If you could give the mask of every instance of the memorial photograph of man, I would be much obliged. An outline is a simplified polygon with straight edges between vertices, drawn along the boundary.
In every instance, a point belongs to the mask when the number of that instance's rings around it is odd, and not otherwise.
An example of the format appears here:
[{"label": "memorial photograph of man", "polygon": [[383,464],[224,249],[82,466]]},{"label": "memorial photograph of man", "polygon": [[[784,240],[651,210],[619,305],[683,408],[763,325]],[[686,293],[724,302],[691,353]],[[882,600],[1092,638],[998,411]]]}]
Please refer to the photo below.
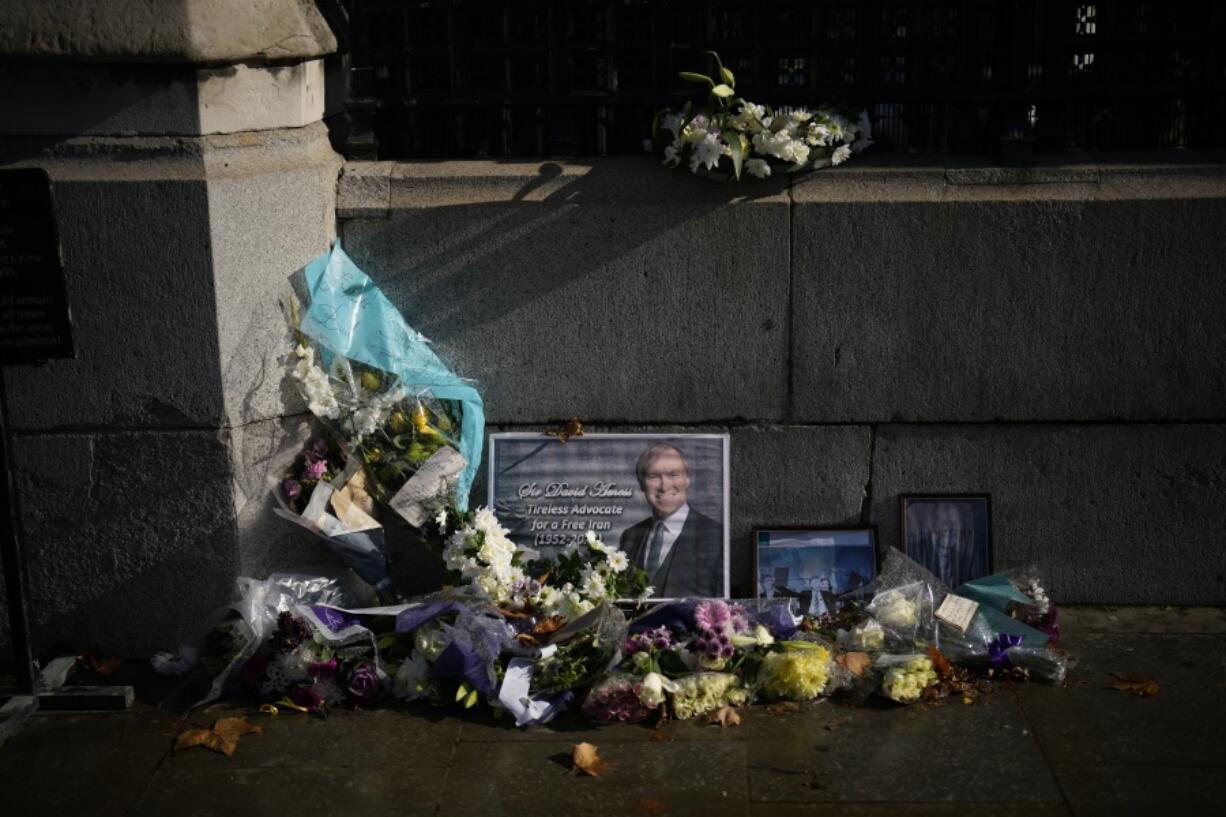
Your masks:
[{"label": "memorial photograph of man", "polygon": [[725,594],[725,564],[723,523],[705,515],[690,504],[691,489],[695,488],[692,471],[684,453],[670,442],[657,442],[648,446],[640,455],[636,464],[636,478],[652,514],[622,532],[619,545],[631,562],[647,571],[656,597],[664,598],[697,597],[719,597]]},{"label": "memorial photograph of man", "polygon": [[964,582],[989,574],[991,570],[989,535],[989,500],[986,496],[972,497],[906,497],[902,498],[902,515],[903,538],[907,555],[931,571],[951,590]]}]

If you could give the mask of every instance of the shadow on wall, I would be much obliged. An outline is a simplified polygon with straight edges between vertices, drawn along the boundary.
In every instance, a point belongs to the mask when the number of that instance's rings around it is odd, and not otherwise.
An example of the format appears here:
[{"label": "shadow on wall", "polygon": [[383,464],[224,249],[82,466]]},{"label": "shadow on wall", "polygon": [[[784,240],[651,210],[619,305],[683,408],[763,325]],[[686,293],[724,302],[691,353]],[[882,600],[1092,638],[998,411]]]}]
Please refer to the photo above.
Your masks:
[{"label": "shadow on wall", "polygon": [[786,332],[788,283],[788,205],[785,178],[747,187],[668,173],[652,161],[608,160],[588,164],[528,163],[424,163],[396,166],[392,172],[391,215],[385,219],[350,219],[341,226],[345,249],[462,376],[476,378],[486,392],[488,418],[494,422],[543,422],[578,415],[590,419],[666,422],[779,416],[786,397]]}]

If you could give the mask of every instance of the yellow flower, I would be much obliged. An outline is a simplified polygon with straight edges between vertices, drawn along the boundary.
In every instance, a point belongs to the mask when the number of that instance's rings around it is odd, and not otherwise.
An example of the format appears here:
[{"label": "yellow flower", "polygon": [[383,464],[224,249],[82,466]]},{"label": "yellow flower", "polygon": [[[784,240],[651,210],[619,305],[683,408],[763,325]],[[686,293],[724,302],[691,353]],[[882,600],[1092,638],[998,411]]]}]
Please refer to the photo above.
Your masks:
[{"label": "yellow flower", "polygon": [[769,696],[782,699],[802,701],[818,697],[825,689],[828,681],[831,652],[824,647],[806,645],[805,649],[789,649],[783,652],[773,652],[766,655],[759,671],[759,678],[763,691]]}]

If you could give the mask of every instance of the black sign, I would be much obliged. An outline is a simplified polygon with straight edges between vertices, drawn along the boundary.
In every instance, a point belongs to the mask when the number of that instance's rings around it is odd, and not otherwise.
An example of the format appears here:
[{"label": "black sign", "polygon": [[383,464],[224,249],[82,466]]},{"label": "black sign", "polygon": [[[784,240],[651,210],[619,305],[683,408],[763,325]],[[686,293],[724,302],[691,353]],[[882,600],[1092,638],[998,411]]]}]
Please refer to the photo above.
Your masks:
[{"label": "black sign", "polygon": [[70,358],[74,356],[70,318],[49,176],[42,168],[0,170],[0,365],[30,363],[53,358]]}]

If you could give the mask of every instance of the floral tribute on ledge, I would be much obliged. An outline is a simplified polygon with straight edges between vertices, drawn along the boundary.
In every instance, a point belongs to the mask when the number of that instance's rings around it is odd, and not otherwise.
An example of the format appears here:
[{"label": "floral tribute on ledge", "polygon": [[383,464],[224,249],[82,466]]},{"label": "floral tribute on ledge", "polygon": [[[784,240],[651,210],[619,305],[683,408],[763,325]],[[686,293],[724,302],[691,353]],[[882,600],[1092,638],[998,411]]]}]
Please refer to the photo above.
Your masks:
[{"label": "floral tribute on ledge", "polygon": [[[259,700],[263,711],[324,714],[337,707],[363,707],[398,701],[422,701],[460,713],[491,709],[519,726],[546,723],[568,707],[597,722],[707,719],[724,725],[740,722],[734,710],[756,701],[801,703],[839,695],[859,703],[874,695],[899,703],[974,698],[993,679],[1063,682],[1067,661],[1056,648],[1056,612],[1033,570],[996,574],[952,589],[897,550],[890,551],[874,584],[837,599],[822,617],[798,617],[796,598],[764,600],[679,599],[648,606],[641,601],[652,595],[647,574],[592,531],[550,558],[516,545],[493,509],[466,507],[471,457],[480,457],[483,406],[473,386],[452,373],[338,246],[305,269],[309,304],[291,312],[295,340],[286,367],[316,419],[320,436],[309,440],[274,488],[280,516],[320,536],[350,574],[240,577],[232,606],[199,643],[153,659],[160,672],[196,671],[206,702],[233,695]],[[433,550],[447,575],[441,589],[428,595],[403,599],[393,585],[382,530],[399,520]],[[961,614],[943,613],[947,596]]]},{"label": "floral tribute on ledge", "polygon": [[872,144],[870,123],[866,110],[854,112],[827,105],[812,111],[803,108],[779,112],[736,96],[734,72],[724,67],[716,52],[706,52],[716,59],[719,81],[701,73],[680,72],[683,79],[708,86],[709,103],[697,107],[688,102],[679,110],[664,109],[658,113],[653,124],[652,137],[644,143],[648,151],[662,154],[665,166],[686,167],[693,173],[729,174],[739,181],[743,172],[759,178],[771,177],[773,168],[783,168],[792,173],[838,165]]}]

